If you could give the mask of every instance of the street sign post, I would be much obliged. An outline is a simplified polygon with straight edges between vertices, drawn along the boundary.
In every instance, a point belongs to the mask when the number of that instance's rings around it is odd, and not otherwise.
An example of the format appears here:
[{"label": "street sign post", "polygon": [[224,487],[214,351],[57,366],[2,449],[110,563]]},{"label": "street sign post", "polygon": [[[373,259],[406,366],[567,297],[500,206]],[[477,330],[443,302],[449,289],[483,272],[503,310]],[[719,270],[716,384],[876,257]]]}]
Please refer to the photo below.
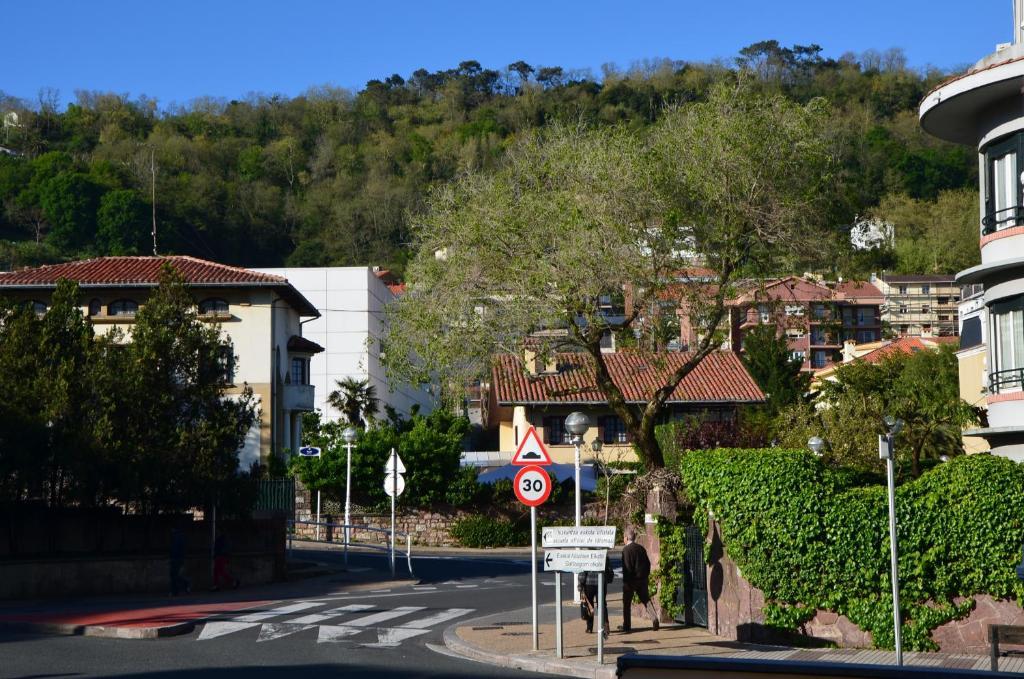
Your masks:
[{"label": "street sign post", "polygon": [[385,464],[385,473],[384,490],[391,498],[391,531],[390,560],[391,576],[395,577],[395,542],[396,520],[396,498],[404,491],[405,483],[402,474],[407,470],[394,447]]},{"label": "street sign post", "polygon": [[613,548],[616,543],[616,526],[561,526],[559,527],[545,527],[542,531],[542,547],[547,548],[588,548],[595,549],[602,548],[606,549]]},{"label": "street sign post", "polygon": [[553,464],[551,458],[547,450],[541,440],[535,428],[532,425],[527,431],[510,463],[514,465],[523,465],[546,466]]},{"label": "street sign post", "polygon": [[574,573],[603,571],[608,550],[566,549],[564,550],[545,550],[544,565],[544,571],[553,571]]},{"label": "street sign post", "polygon": [[522,503],[531,508],[531,556],[532,623],[533,650],[539,650],[538,604],[537,599],[537,542],[536,507],[545,502],[549,498],[551,491],[550,479],[546,471],[540,466],[531,465],[523,467],[516,475],[514,479],[514,492],[517,499]]}]

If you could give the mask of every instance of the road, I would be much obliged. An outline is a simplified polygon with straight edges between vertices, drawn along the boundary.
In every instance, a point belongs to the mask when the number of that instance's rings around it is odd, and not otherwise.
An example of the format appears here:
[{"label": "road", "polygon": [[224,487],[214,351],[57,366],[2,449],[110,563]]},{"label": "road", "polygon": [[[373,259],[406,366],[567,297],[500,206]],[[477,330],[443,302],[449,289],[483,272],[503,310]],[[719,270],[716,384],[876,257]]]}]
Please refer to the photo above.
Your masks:
[{"label": "road", "polygon": [[[24,678],[105,676],[158,678],[164,676],[219,679],[277,677],[359,676],[387,677],[519,677],[540,675],[495,667],[450,656],[442,641],[443,630],[455,622],[530,605],[529,559],[515,556],[489,557],[414,556],[413,565],[420,585],[391,586],[386,582],[373,589],[342,594],[337,578],[326,577],[307,581],[298,593],[250,611],[244,611],[211,621],[187,635],[149,641],[14,634],[0,635],[0,677]],[[380,555],[351,555],[351,569],[385,568]],[[542,586],[539,594],[543,602],[551,597],[550,587]],[[326,560],[322,551],[311,558]],[[329,559],[340,559],[340,554],[330,553]],[[296,550],[296,558],[303,558],[302,550]]]}]

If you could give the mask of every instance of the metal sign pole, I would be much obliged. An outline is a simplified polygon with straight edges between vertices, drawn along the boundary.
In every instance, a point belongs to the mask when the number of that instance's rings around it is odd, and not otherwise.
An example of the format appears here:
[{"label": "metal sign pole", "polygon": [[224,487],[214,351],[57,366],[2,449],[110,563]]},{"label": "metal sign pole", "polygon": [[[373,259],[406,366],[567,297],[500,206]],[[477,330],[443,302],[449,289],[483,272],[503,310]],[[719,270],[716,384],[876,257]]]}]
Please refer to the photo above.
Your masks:
[{"label": "metal sign pole", "polygon": [[392,482],[391,505],[391,534],[390,559],[391,577],[395,578],[395,543],[397,480],[398,471],[396,459],[396,449],[392,447]]},{"label": "metal sign pole", "polygon": [[348,553],[350,538],[350,498],[351,476],[351,455],[352,445],[350,442],[346,444],[347,450],[346,477],[345,515],[345,525],[344,534],[345,538],[344,557],[344,562],[347,567],[348,563]]},{"label": "metal sign pole", "polygon": [[894,631],[897,666],[903,666],[903,658],[901,634],[901,617],[899,599],[898,554],[896,510],[895,501],[894,459],[893,450],[894,445],[893,436],[888,435],[887,442],[889,455],[887,461],[887,475],[891,556],[892,590],[894,613]]},{"label": "metal sign pole", "polygon": [[317,523],[316,532],[316,538],[318,542],[321,538],[321,491],[318,489],[317,494],[316,522]]},{"label": "metal sign pole", "polygon": [[562,601],[561,582],[561,571],[555,571],[555,588],[556,600],[555,619],[556,657],[560,659],[564,658],[563,645]]},{"label": "metal sign pole", "polygon": [[531,507],[531,563],[532,617],[532,627],[533,651],[539,650],[538,608],[537,593],[537,551],[536,536],[537,532],[536,525],[536,507]]},{"label": "metal sign pole", "polygon": [[597,595],[598,601],[597,609],[596,613],[598,617],[597,632],[597,660],[599,664],[603,664],[604,655],[605,613],[605,575],[603,570],[598,572],[598,591]]}]

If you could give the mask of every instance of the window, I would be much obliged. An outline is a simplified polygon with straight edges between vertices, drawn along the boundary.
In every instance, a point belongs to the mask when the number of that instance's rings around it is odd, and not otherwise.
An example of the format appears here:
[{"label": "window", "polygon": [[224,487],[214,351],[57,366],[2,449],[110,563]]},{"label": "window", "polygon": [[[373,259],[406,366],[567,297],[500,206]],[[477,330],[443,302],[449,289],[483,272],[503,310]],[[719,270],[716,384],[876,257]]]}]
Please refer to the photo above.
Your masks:
[{"label": "window", "polygon": [[843,307],[842,312],[843,324],[849,326],[854,325],[855,321],[855,315],[854,317],[855,310],[851,307]]},{"label": "window", "polygon": [[908,286],[906,285],[899,285],[898,288],[898,294],[902,295],[906,295],[908,292]]},{"label": "window", "polygon": [[992,391],[997,393],[1002,390],[1021,387],[1021,369],[1024,369],[1024,296],[992,305],[992,337],[994,346],[992,352],[995,365],[990,378]]},{"label": "window", "polygon": [[102,314],[102,304],[100,300],[95,298],[89,301],[88,308],[88,315],[91,317],[98,316]]},{"label": "window", "polygon": [[292,358],[291,363],[291,384],[296,385],[309,385],[309,360],[305,358]]},{"label": "window", "polygon": [[806,331],[802,328],[787,328],[785,332],[787,339],[800,339],[806,336]]},{"label": "window", "polygon": [[900,324],[899,329],[900,334],[905,335],[909,332],[909,325],[905,324]]},{"label": "window", "polygon": [[938,318],[939,321],[949,321],[949,315],[939,315]]},{"label": "window", "polygon": [[802,350],[799,350],[790,352],[790,356],[791,360],[796,361],[803,363],[806,358],[806,352]]},{"label": "window", "polygon": [[937,301],[938,305],[942,306],[944,305],[948,305],[949,303],[949,298],[948,296],[946,297],[939,297]]},{"label": "window", "polygon": [[857,325],[872,325],[876,323],[876,319],[875,310],[870,307],[858,307],[856,312],[857,316]]},{"label": "window", "polygon": [[222,380],[225,384],[233,384],[234,380],[235,366],[235,358],[232,346],[225,346],[220,349],[217,365],[217,371]]},{"label": "window", "polygon": [[986,165],[985,180],[985,216],[982,221],[983,233],[987,234],[1017,225],[1020,201],[1019,160],[1021,135],[1015,135],[1007,139],[990,145],[985,150]]},{"label": "window", "polygon": [[826,344],[826,335],[824,331],[820,328],[812,328],[811,332],[811,336],[810,343],[813,345],[819,345]]},{"label": "window", "polygon": [[209,298],[200,302],[198,306],[198,311],[199,315],[216,315],[229,313],[229,305],[225,300],[217,298]]},{"label": "window", "polygon": [[561,417],[544,417],[543,424],[545,435],[545,443],[553,445],[557,445],[570,444],[571,442],[569,433],[564,429],[565,416]]},{"label": "window", "polygon": [[602,441],[607,444],[628,443],[629,437],[623,421],[617,416],[605,416],[598,419],[599,426],[602,428]]},{"label": "window", "polygon": [[921,294],[924,295],[929,295],[930,293],[930,285],[924,283],[921,287]]},{"label": "window", "polygon": [[923,304],[921,308],[921,313],[926,314],[930,313],[930,305],[926,304]]},{"label": "window", "polygon": [[826,308],[824,304],[814,304],[812,308],[813,317],[817,319],[822,319],[826,317]]},{"label": "window", "polygon": [[900,314],[904,314],[909,312],[909,308],[907,304],[900,304],[899,307],[899,312]]},{"label": "window", "polygon": [[768,305],[763,304],[758,306],[758,310],[759,318],[761,323],[769,323],[771,319],[770,310]]},{"label": "window", "polygon": [[138,305],[135,301],[128,299],[121,299],[110,303],[108,306],[108,315],[118,317],[134,317],[139,309]]},{"label": "window", "polygon": [[856,335],[856,343],[861,344],[878,341],[878,332],[875,330],[857,330]]},{"label": "window", "polygon": [[814,350],[812,353],[812,368],[819,369],[826,367],[828,362],[828,353],[824,350]]}]

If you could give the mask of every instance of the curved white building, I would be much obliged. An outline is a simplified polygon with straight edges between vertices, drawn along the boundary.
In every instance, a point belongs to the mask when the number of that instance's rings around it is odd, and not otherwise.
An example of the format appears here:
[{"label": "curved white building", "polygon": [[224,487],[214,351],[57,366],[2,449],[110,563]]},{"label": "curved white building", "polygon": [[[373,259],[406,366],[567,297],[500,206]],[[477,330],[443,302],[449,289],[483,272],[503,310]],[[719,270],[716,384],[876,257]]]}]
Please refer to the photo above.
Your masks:
[{"label": "curved white building", "polygon": [[988,426],[964,434],[986,438],[994,453],[1024,461],[1024,28],[1024,0],[1014,0],[1014,43],[999,46],[994,54],[985,57],[964,74],[943,83],[930,92],[920,105],[920,124],[929,133],[952,142],[975,145],[979,154],[980,195],[979,236],[982,263],[956,275],[960,284],[983,284],[987,325],[987,388]]}]

